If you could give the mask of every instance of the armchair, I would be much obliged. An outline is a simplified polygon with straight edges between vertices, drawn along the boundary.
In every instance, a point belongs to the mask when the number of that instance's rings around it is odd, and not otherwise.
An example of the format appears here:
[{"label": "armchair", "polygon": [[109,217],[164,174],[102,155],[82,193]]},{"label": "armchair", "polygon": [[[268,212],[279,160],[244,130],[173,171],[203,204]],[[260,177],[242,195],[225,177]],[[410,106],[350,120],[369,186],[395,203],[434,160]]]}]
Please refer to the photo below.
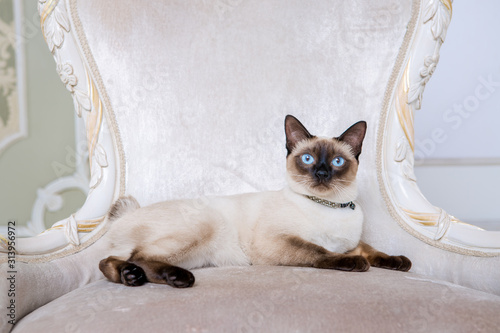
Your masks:
[{"label": "armchair", "polygon": [[[90,191],[82,209],[37,237],[16,240],[16,326],[12,326],[5,315],[1,316],[2,331],[25,332],[39,331],[72,332],[133,330],[210,331],[422,331],[492,331],[500,326],[500,235],[466,224],[429,203],[420,192],[413,173],[413,113],[421,107],[423,90],[437,63],[452,12],[451,0],[315,1],[247,1],[243,0],[159,1],[38,0],[42,30],[56,62],[56,70],[73,97],[76,114],[85,125],[91,171]],[[372,268],[368,273],[349,273],[302,268],[254,266],[198,269],[196,287],[185,291],[152,284],[130,289],[104,280],[98,268],[104,245],[101,237],[107,232],[106,211],[120,195],[133,195],[143,205],[163,200],[276,189],[284,185],[284,137],[282,125],[285,114],[296,114],[314,133],[339,133],[357,120],[367,120],[368,129],[360,159],[358,202],[365,214],[364,239],[383,252],[408,256],[414,264],[409,274]],[[7,256],[1,256],[1,272],[8,272]]]}]

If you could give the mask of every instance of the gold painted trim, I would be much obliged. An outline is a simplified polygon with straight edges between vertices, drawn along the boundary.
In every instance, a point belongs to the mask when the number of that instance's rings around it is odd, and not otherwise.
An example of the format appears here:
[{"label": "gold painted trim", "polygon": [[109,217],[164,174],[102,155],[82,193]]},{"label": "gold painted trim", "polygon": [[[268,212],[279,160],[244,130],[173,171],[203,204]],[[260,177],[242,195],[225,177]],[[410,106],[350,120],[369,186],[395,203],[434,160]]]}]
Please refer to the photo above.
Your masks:
[{"label": "gold painted trim", "polygon": [[[83,27],[78,14],[78,0],[67,0],[70,23],[73,29],[71,33],[76,44],[83,52],[81,59],[87,70],[87,65],[89,69],[88,77],[93,78],[91,91],[95,97],[91,100],[93,104],[97,101],[96,96],[98,96],[100,105],[102,109],[100,117],[106,117],[111,132],[114,145],[114,153],[116,157],[116,178],[114,197],[123,196],[125,192],[125,155],[121,137],[114,111],[109,100],[109,98],[86,38]],[[46,254],[24,255],[17,255],[16,258],[19,262],[28,263],[41,263],[48,262],[75,254],[89,247],[99,240],[107,232],[108,226],[106,223],[107,219],[104,217],[102,221],[93,229],[96,232],[79,245],[75,246],[68,244],[62,248]],[[86,224],[79,224],[79,230],[88,230]],[[55,3],[54,8],[60,2],[57,0],[48,0]],[[98,133],[95,128],[92,132],[94,134]],[[96,221],[94,219],[88,221]],[[2,259],[0,257],[0,264]]]},{"label": "gold painted trim", "polygon": [[45,41],[47,41],[45,35],[45,22],[46,20],[54,10],[58,4],[59,0],[48,0],[45,5],[42,11],[40,18],[40,20],[42,35],[44,37]]},{"label": "gold painted trim", "polygon": [[408,96],[410,83],[409,82],[409,72],[411,60],[409,60],[400,83],[398,87],[398,92],[396,98],[397,111],[399,122],[404,132],[409,144],[413,154],[415,150],[414,137],[414,116],[413,107],[408,104]]},{"label": "gold painted trim", "polygon": [[443,5],[449,10],[451,16],[452,14],[452,0],[440,0]]},{"label": "gold painted trim", "polygon": [[[401,208],[407,215],[418,223],[428,226],[436,226],[439,220],[440,214],[436,213],[418,212],[403,208]],[[468,223],[464,222],[452,215],[448,215],[453,223],[470,226],[471,227],[482,230],[482,228],[476,226]]]},{"label": "gold painted trim", "polygon": [[[88,233],[96,229],[105,218],[105,216],[104,216],[97,219],[79,221],[79,223],[77,223],[77,228],[78,232]],[[60,229],[64,228],[64,226],[62,225],[58,225],[50,228],[44,231],[43,233],[47,232],[51,230]]]},{"label": "gold painted trim", "polygon": [[415,221],[415,223],[425,226],[436,226],[437,224],[437,220],[438,216],[421,216],[415,215],[409,212],[406,212],[407,216],[413,220]]},{"label": "gold painted trim", "polygon": [[82,23],[78,14],[78,0],[69,0],[69,11],[75,30],[77,36],[77,40],[84,54],[84,58],[87,62],[90,72],[89,76],[93,78],[94,88],[100,99],[103,109],[103,114],[108,122],[114,143],[115,148],[114,151],[116,157],[116,170],[117,176],[115,195],[116,197],[123,196],[126,190],[126,184],[125,179],[126,175],[125,164],[126,159],[120,132],[116,118],[116,115],[112,107],[104,84],[100,75],[99,69],[96,63],[86,37]]},{"label": "gold painted trim", "polygon": [[89,160],[90,168],[92,168],[92,162],[93,156],[98,139],[102,124],[103,112],[102,102],[94,82],[89,75],[87,69],[85,69],[85,73],[87,78],[88,86],[88,96],[90,97],[92,105],[92,112],[88,115],[86,123],[87,135],[87,141],[89,153]]},{"label": "gold painted trim", "polygon": [[[57,251],[46,254],[28,255],[21,255],[17,254],[15,259],[19,262],[28,263],[44,263],[74,255],[86,249],[98,241],[107,231],[109,226],[104,223],[102,223],[97,226],[97,232],[84,242],[77,246],[67,246]],[[0,264],[2,261],[0,258]]]},{"label": "gold painted trim", "polygon": [[100,217],[92,219],[88,219],[82,222],[91,223],[99,223],[103,221],[104,217],[103,215],[102,217]]},{"label": "gold painted trim", "polygon": [[0,245],[0,246],[5,247],[6,250],[8,246],[8,239],[1,234],[0,235],[0,243],[6,244],[4,245]]}]

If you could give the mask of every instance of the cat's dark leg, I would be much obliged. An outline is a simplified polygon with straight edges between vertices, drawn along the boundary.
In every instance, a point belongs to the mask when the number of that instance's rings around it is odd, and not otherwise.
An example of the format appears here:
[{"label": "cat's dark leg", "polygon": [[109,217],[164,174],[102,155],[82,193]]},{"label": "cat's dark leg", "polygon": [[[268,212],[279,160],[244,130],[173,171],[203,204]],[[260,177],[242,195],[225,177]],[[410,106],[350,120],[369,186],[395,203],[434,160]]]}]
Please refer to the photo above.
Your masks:
[{"label": "cat's dark leg", "polygon": [[142,269],[148,281],[153,283],[166,284],[176,288],[185,288],[193,286],[195,279],[193,274],[189,271],[180,267],[169,264],[168,262],[156,256],[148,256],[147,254],[140,252],[134,252],[128,262]]},{"label": "cat's dark leg", "polygon": [[99,264],[99,268],[106,278],[112,282],[121,283],[128,286],[138,286],[142,285],[148,281],[145,274],[144,270],[136,265],[120,258],[112,256],[108,257],[108,258],[101,260]]},{"label": "cat's dark leg", "polygon": [[281,251],[278,251],[276,256],[277,264],[291,266],[306,266],[325,269],[333,269],[347,271],[354,271],[359,272],[368,270],[370,266],[367,260],[362,256],[355,256],[331,252],[320,246],[305,240],[297,236],[289,236],[281,239],[280,245]]},{"label": "cat's dark leg", "polygon": [[404,256],[391,256],[379,251],[378,251],[369,245],[361,241],[358,246],[358,247],[348,253],[350,255],[357,256],[361,256],[365,257],[372,266],[377,267],[402,271],[407,271],[411,268],[412,264],[408,258]]}]

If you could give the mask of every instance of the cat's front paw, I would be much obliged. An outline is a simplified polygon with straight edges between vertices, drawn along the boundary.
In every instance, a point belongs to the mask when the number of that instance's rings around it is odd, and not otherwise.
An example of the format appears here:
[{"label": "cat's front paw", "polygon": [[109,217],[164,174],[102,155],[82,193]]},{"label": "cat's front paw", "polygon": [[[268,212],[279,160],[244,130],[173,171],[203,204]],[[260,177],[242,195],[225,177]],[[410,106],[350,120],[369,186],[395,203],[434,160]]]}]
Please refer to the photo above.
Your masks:
[{"label": "cat's front paw", "polygon": [[163,274],[163,278],[166,282],[166,284],[176,288],[187,288],[193,286],[195,279],[193,274],[189,271],[179,267],[171,266],[164,269]]},{"label": "cat's front paw", "polygon": [[380,258],[380,259],[376,266],[382,268],[395,270],[402,271],[409,271],[412,265],[411,261],[406,257],[404,256],[389,256],[386,258]]},{"label": "cat's front paw", "polygon": [[361,256],[336,256],[334,257],[329,257],[322,260],[316,263],[315,267],[320,268],[333,269],[345,271],[362,272],[366,271],[371,267],[367,259]]},{"label": "cat's front paw", "polygon": [[125,265],[121,268],[121,281],[124,285],[129,286],[140,286],[147,282],[147,279],[144,270],[135,264],[130,263]]}]

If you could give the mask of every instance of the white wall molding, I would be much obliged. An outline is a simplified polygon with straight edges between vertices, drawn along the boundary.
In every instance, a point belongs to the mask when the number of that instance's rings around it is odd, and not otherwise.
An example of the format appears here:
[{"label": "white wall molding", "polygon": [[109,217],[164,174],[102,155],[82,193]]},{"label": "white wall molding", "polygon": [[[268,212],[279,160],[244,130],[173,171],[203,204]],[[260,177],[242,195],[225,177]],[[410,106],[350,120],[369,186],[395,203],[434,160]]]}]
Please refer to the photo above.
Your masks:
[{"label": "white wall molding", "polygon": [[[10,105],[10,115],[5,127],[0,120],[0,154],[11,145],[21,139],[26,137],[28,133],[27,108],[26,97],[26,75],[25,52],[23,36],[24,36],[23,21],[23,1],[12,1],[13,7],[14,31],[4,22],[0,22],[0,39],[12,46],[15,52],[15,85],[8,94],[4,92]],[[6,81],[9,78],[5,77]]]},{"label": "white wall molding", "polygon": [[415,162],[415,167],[438,166],[487,166],[496,165],[500,166],[500,158],[438,158],[431,158],[427,159],[420,159],[422,160],[416,159]]}]

